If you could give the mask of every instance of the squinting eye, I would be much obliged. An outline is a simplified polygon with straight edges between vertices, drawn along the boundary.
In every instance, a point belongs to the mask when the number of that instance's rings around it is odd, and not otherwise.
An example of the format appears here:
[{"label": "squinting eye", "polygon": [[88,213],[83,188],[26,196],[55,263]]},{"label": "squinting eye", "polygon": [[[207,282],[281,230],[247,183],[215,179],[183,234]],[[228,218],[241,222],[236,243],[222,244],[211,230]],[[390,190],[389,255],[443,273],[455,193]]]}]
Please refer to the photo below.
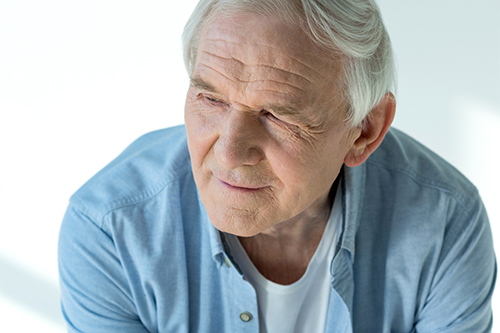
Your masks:
[{"label": "squinting eye", "polygon": [[290,129],[296,131],[298,127],[294,124],[289,122],[289,121],[281,119],[282,118],[276,116],[272,113],[266,110],[261,110],[262,114],[275,124],[281,127]]},{"label": "squinting eye", "polygon": [[275,116],[275,115],[270,112],[266,110],[262,110],[262,111],[264,114],[266,116],[276,120],[281,120]]},{"label": "squinting eye", "polygon": [[207,96],[204,97],[208,100],[208,101],[216,103],[221,102],[220,100]]}]

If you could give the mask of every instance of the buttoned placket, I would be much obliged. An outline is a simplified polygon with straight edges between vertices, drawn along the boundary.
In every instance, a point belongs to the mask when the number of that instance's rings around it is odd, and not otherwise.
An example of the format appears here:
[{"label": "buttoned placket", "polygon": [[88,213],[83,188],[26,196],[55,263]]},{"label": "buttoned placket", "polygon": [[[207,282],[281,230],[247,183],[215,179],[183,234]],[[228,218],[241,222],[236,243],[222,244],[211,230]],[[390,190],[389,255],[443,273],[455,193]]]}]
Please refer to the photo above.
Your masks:
[{"label": "buttoned placket", "polygon": [[227,293],[225,293],[229,299],[226,300],[229,305],[230,331],[233,332],[259,332],[259,321],[257,300],[257,296],[254,288],[248,281],[244,279],[242,274],[226,252],[221,253],[223,263],[220,268]]}]

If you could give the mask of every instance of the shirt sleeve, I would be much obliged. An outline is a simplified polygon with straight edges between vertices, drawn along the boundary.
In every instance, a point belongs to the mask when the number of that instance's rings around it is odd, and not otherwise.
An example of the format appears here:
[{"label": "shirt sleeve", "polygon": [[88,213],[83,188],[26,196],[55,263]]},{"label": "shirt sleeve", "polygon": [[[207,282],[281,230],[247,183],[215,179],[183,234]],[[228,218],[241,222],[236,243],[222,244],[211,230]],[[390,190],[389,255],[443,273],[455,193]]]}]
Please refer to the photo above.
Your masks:
[{"label": "shirt sleeve", "polygon": [[496,278],[496,265],[491,232],[487,215],[481,200],[477,194],[470,209],[460,209],[456,212],[450,212],[450,220],[445,231],[445,237],[438,265],[426,303],[416,318],[415,332],[422,333],[430,333],[491,332],[492,320],[491,299]]},{"label": "shirt sleeve", "polygon": [[142,333],[148,332],[138,316],[128,282],[123,270],[112,239],[90,218],[70,205],[64,217],[59,236],[58,255],[61,291],[61,303],[63,315],[67,323],[69,332],[110,333],[116,332],[125,333]]}]

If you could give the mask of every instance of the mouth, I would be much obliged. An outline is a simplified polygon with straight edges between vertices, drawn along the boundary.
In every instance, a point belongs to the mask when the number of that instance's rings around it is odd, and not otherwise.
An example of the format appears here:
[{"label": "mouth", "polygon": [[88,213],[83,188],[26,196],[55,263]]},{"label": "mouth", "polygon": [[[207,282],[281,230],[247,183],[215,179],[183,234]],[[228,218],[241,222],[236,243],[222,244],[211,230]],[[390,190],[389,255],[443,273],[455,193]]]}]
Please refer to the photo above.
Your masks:
[{"label": "mouth", "polygon": [[216,180],[224,187],[229,189],[234,190],[245,192],[253,192],[257,191],[270,187],[266,185],[254,184],[247,182],[241,181],[237,181],[232,179],[230,180],[225,177],[221,177],[220,175],[216,175],[214,174]]},{"label": "mouth", "polygon": [[222,180],[218,179],[220,183],[224,186],[229,188],[232,189],[243,191],[256,191],[265,188],[265,187],[256,186],[246,185],[243,186],[241,185],[232,184]]}]

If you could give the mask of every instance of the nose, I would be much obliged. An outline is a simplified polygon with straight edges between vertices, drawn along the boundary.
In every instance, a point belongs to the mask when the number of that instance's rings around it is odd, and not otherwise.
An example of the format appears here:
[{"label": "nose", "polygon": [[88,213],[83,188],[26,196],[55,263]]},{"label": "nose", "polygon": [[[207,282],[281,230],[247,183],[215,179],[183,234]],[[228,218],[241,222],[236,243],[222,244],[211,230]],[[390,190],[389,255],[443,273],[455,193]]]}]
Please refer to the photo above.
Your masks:
[{"label": "nose", "polygon": [[259,142],[262,137],[261,128],[262,124],[258,117],[250,112],[240,111],[232,109],[227,112],[219,128],[219,136],[215,144],[214,149],[215,156],[220,166],[228,170],[232,170],[245,165],[249,166],[258,164],[263,157],[263,153],[259,146]]}]

